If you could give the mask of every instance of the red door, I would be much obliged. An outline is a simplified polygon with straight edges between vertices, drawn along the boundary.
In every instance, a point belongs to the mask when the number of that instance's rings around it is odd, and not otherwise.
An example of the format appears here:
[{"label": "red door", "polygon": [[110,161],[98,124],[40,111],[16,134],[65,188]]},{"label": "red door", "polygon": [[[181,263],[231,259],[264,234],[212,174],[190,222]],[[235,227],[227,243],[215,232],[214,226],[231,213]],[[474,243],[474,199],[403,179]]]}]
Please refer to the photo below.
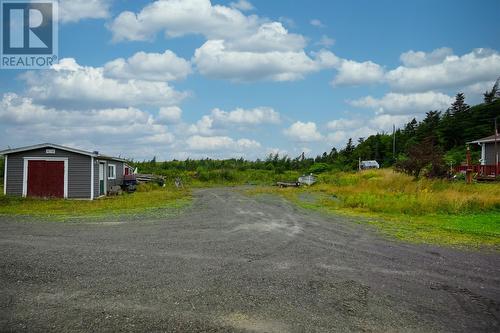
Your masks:
[{"label": "red door", "polygon": [[64,161],[42,161],[34,160],[32,161],[28,161],[28,171],[27,194],[28,196],[39,197],[51,197],[64,198]]}]

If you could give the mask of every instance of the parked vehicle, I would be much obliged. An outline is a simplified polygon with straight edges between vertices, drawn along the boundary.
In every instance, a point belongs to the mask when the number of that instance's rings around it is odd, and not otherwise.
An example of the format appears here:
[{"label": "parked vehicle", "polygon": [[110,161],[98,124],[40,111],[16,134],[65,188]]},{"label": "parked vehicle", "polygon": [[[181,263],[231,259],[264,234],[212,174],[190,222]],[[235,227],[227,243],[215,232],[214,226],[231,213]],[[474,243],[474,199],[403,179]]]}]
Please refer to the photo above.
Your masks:
[{"label": "parked vehicle", "polygon": [[125,191],[129,193],[135,192],[137,188],[137,182],[136,175],[134,174],[128,174],[130,175],[125,175],[124,178],[122,186],[121,186],[124,192]]}]

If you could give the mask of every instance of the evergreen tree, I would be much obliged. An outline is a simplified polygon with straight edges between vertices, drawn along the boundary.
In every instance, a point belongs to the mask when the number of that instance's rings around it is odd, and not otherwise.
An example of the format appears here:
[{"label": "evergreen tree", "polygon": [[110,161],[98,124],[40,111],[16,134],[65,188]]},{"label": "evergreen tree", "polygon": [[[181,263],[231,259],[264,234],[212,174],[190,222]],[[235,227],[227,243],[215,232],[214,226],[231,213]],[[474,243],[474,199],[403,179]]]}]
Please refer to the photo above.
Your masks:
[{"label": "evergreen tree", "polygon": [[484,98],[484,103],[489,104],[493,103],[495,100],[499,100],[500,98],[500,93],[499,86],[500,76],[496,81],[494,85],[490,91],[487,91],[483,94]]},{"label": "evergreen tree", "polygon": [[343,152],[346,157],[350,157],[352,154],[355,148],[352,138],[349,138],[349,139],[345,148],[343,151]]},{"label": "evergreen tree", "polygon": [[415,131],[418,124],[417,120],[414,118],[408,123],[407,123],[404,129],[404,134],[407,135],[415,135]]},{"label": "evergreen tree", "polygon": [[455,98],[455,100],[452,104],[450,108],[448,110],[451,115],[453,115],[468,111],[471,107],[469,105],[465,103],[465,97],[464,93],[458,93]]},{"label": "evergreen tree", "polygon": [[438,128],[441,118],[441,113],[438,111],[428,111],[424,119],[417,127],[415,132],[417,140],[420,142],[424,139],[428,137],[439,137],[437,132]]}]

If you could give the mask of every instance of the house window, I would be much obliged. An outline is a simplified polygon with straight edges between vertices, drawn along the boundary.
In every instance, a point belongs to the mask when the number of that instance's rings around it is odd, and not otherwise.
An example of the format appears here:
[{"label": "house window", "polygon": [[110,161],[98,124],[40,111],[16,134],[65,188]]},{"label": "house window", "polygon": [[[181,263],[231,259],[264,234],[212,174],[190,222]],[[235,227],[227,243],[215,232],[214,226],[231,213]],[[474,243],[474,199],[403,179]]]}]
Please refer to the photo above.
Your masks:
[{"label": "house window", "polygon": [[115,165],[109,164],[108,167],[108,179],[116,179],[116,167]]}]

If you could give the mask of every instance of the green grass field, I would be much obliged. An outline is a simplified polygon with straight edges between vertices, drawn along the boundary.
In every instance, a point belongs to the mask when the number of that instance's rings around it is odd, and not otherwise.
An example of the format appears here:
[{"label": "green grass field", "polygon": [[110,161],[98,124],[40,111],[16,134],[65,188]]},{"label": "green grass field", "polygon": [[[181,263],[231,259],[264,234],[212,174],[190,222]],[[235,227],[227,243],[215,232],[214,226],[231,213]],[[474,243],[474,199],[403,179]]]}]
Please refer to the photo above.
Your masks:
[{"label": "green grass field", "polygon": [[154,216],[156,214],[166,215],[164,214],[174,213],[187,206],[191,203],[191,195],[189,190],[179,190],[175,188],[161,188],[154,186],[146,185],[138,186],[138,191],[131,194],[125,194],[121,196],[101,198],[93,201],[83,200],[71,200],[53,199],[47,200],[41,199],[12,197],[0,196],[0,215],[21,216],[64,221],[69,220],[77,220],[81,218],[91,219],[94,218],[108,218],[114,216],[124,217],[137,214]]},{"label": "green grass field", "polygon": [[280,189],[273,187],[259,187],[249,192],[254,194],[269,193],[281,195],[302,207],[330,213],[364,217],[367,222],[378,227],[381,232],[405,241],[472,247],[494,247],[500,249],[500,184],[477,184],[467,185],[462,182],[451,182],[443,180],[435,180],[421,179],[416,181],[411,177],[388,170],[377,170],[357,173],[327,173],[319,176],[319,182],[311,187]]}]

